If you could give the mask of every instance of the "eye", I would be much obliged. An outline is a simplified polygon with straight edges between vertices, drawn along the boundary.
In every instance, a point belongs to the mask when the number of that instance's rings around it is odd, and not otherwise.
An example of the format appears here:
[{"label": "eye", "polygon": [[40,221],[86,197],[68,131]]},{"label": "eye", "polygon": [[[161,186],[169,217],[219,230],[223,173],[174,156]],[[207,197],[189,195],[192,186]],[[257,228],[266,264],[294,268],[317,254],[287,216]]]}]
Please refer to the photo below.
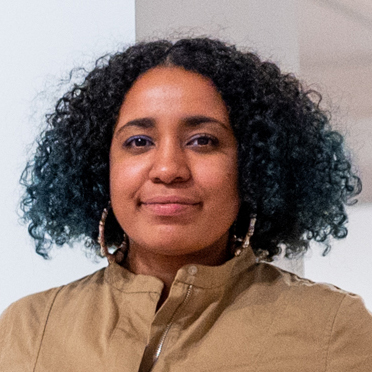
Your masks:
[{"label": "eye", "polygon": [[152,141],[149,137],[143,136],[133,136],[129,138],[124,142],[123,147],[128,148],[132,148],[132,149],[149,147],[154,145]]},{"label": "eye", "polygon": [[202,134],[194,137],[187,143],[187,146],[196,147],[216,147],[219,143],[218,139],[216,137],[206,134]]}]

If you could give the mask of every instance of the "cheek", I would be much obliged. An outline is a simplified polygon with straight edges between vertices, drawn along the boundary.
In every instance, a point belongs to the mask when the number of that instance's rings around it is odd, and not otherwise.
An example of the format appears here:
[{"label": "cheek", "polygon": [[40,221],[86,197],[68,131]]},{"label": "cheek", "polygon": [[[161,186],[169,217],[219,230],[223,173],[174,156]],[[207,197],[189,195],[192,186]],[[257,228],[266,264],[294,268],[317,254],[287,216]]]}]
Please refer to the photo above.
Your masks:
[{"label": "cheek", "polygon": [[[114,209],[122,206],[121,204],[127,199],[133,199],[135,196],[143,181],[144,169],[144,165],[140,163],[133,163],[126,161],[119,161],[114,158],[110,160],[110,192],[112,204]],[[119,204],[118,202],[122,202]]]},{"label": "cheek", "polygon": [[237,168],[237,163],[234,158],[230,161],[219,163],[213,163],[206,166],[203,171],[200,171],[199,178],[204,186],[204,188],[209,190],[209,197],[211,198],[210,202],[214,204],[219,205],[226,210],[231,208],[232,212],[238,209],[239,205],[238,179]]}]

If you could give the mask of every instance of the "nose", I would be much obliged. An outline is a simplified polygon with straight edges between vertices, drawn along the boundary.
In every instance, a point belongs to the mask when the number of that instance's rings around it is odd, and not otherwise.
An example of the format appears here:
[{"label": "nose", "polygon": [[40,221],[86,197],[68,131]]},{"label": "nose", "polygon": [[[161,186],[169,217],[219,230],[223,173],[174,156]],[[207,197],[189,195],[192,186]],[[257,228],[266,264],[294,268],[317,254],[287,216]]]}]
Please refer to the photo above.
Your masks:
[{"label": "nose", "polygon": [[191,176],[191,173],[186,154],[184,150],[178,142],[172,139],[170,139],[159,145],[155,150],[152,166],[149,175],[150,179],[155,183],[163,183],[167,184],[185,182],[189,180]]}]

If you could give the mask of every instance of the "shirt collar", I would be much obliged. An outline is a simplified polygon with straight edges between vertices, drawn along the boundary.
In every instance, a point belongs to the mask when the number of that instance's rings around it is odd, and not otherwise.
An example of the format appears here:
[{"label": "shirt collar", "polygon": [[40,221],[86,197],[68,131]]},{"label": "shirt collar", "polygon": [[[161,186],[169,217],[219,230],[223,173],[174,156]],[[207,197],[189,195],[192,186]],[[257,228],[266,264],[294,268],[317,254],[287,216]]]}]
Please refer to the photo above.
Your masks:
[{"label": "shirt collar", "polygon": [[[255,264],[256,260],[255,255],[250,247],[243,250],[240,255],[229,260],[223,264],[218,266],[208,266],[196,264],[192,264],[186,265],[179,269],[176,275],[174,282],[180,282],[202,288],[212,288],[222,286],[229,282],[235,276],[246,270],[251,266]],[[161,293],[163,286],[162,281],[155,277],[146,275],[138,275],[131,272],[116,263],[111,263],[105,270],[104,277],[106,282],[110,285],[123,292],[129,293],[150,292]]]}]

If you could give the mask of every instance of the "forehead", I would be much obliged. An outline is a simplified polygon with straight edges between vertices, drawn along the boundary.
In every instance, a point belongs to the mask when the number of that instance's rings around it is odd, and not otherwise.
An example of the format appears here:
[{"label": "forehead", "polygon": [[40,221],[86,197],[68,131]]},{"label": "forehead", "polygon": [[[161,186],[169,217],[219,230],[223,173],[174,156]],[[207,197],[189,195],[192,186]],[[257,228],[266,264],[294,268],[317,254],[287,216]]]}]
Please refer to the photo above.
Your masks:
[{"label": "forehead", "polygon": [[162,112],[177,113],[177,110],[181,111],[186,110],[201,114],[201,113],[214,112],[218,115],[222,115],[226,119],[228,119],[226,106],[220,94],[211,80],[197,73],[185,70],[179,67],[156,67],[139,76],[127,93],[124,99],[121,109],[121,114],[152,112]]},{"label": "forehead", "polygon": [[166,85],[170,87],[184,86],[189,87],[189,85],[195,84],[204,89],[217,92],[212,81],[208,78],[196,72],[185,70],[184,68],[176,66],[159,66],[149,70],[142,74],[136,79],[129,92],[136,91],[145,87],[162,85]]}]

